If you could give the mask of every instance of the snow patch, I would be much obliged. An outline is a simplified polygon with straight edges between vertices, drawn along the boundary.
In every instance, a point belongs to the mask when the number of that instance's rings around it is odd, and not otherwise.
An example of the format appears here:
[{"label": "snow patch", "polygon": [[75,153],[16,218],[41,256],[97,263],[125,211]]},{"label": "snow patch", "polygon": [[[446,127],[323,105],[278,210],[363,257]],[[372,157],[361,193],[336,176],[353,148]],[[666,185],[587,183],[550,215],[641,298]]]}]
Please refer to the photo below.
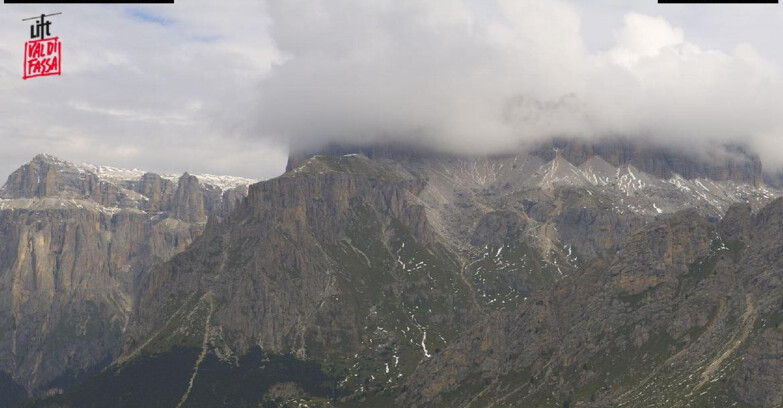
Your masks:
[{"label": "snow patch", "polygon": [[431,355],[428,351],[427,347],[426,346],[426,339],[427,335],[426,331],[427,330],[423,331],[423,337],[421,343],[422,348],[424,353],[425,358],[429,358],[432,356]]}]

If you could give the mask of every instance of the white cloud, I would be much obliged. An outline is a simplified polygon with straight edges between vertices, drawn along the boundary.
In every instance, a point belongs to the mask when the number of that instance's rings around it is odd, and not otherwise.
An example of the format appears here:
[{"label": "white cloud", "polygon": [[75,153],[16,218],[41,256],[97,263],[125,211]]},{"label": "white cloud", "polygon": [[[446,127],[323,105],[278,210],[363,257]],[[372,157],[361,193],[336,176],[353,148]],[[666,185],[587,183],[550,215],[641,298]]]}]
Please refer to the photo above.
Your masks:
[{"label": "white cloud", "polygon": [[[278,143],[237,134],[236,118],[226,113],[234,108],[234,101],[251,100],[255,93],[253,87],[265,74],[278,55],[267,34],[263,3],[247,0],[221,2],[190,0],[170,6],[47,5],[45,11],[39,6],[3,5],[0,17],[0,91],[4,100],[0,107],[0,170],[5,175],[40,151],[47,152],[71,160],[150,169],[154,171],[183,171],[233,174],[254,177],[269,177],[278,174],[285,162],[286,148]],[[52,32],[63,41],[63,76],[21,80],[24,41],[28,40],[28,23],[20,20],[43,12],[62,11],[62,15],[52,17]]]},{"label": "white cloud", "polygon": [[165,171],[192,171],[270,177],[282,170],[288,144],[298,149],[333,141],[402,141],[462,152],[496,152],[514,148],[524,141],[555,135],[624,135],[645,137],[686,146],[741,140],[758,149],[767,163],[783,164],[780,63],[783,59],[776,39],[781,35],[780,8],[661,6],[612,0],[571,1],[559,0],[306,0],[189,0],[161,6],[59,5],[52,29],[63,39],[63,77],[21,80],[22,46],[29,32],[22,18],[40,14],[40,6],[3,5],[0,14],[0,140],[0,173],[6,173],[42,150],[68,159]]},{"label": "white cloud", "polygon": [[[734,52],[704,48],[689,40],[687,29],[674,26],[662,17],[627,12],[619,27],[604,27],[615,32],[614,45],[607,51],[588,51],[583,36],[580,11],[573,3],[551,0],[496,1],[489,6],[471,1],[371,3],[348,0],[297,2],[271,0],[271,34],[285,58],[260,85],[259,131],[291,142],[295,148],[313,146],[332,141],[350,142],[401,141],[421,143],[446,150],[468,152],[499,152],[529,140],[556,135],[602,136],[619,134],[651,138],[688,147],[736,140],[756,146],[783,123],[780,105],[783,90],[778,67],[761,57],[751,45],[733,45]],[[781,149],[768,146],[766,155],[783,155]]]},{"label": "white cloud", "polygon": [[662,50],[684,44],[684,35],[682,29],[672,27],[665,19],[652,17],[635,13],[628,13],[624,19],[624,26],[616,35],[617,46],[611,52],[612,62],[630,68],[642,58],[650,58],[659,56]]}]

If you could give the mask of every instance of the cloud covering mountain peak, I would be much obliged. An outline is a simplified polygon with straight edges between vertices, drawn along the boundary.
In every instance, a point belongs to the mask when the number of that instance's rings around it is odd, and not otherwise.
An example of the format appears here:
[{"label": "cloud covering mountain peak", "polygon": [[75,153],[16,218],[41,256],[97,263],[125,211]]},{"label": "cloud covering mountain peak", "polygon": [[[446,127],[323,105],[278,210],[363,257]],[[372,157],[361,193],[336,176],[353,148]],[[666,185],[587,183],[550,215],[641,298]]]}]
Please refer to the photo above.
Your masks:
[{"label": "cloud covering mountain peak", "polygon": [[601,137],[609,135],[654,138],[663,143],[695,148],[718,143],[740,143],[752,146],[769,164],[780,165],[783,152],[776,146],[783,128],[780,104],[783,88],[778,67],[763,58],[751,45],[738,44],[732,52],[705,48],[689,41],[687,31],[660,17],[633,12],[625,15],[621,27],[614,30],[614,46],[605,51],[589,51],[582,34],[580,10],[572,3],[558,0],[423,2],[407,1],[366,3],[352,0],[301,2],[269,1],[270,33],[283,57],[260,84],[257,127],[262,134],[284,139],[296,150],[331,143],[407,142],[454,152],[496,152],[553,136]]}]

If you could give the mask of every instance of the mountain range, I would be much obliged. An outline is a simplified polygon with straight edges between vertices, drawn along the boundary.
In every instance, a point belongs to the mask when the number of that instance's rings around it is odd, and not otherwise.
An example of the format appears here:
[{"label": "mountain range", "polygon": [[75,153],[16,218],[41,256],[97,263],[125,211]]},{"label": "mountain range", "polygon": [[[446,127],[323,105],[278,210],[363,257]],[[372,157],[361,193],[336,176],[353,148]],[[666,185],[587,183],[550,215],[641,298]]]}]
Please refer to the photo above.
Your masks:
[{"label": "mountain range", "polygon": [[710,406],[769,407],[783,405],[783,287],[783,200],[772,173],[765,173],[757,157],[736,145],[693,154],[625,140],[553,140],[527,149],[496,156],[455,155],[396,147],[333,147],[291,155],[286,173],[266,181],[187,175],[178,177],[70,163],[42,154],[12,174],[0,195],[0,407],[258,407],[309,406],[499,407]]},{"label": "mountain range", "polygon": [[14,396],[55,392],[112,360],[112,353],[122,345],[123,334],[130,320],[137,286],[153,264],[165,261],[186,248],[204,231],[208,215],[219,218],[228,214],[247,193],[247,185],[256,180],[185,175],[180,177],[71,163],[46,155],[39,155],[10,175],[0,193],[0,356],[0,382],[14,382],[0,400],[18,400]]}]

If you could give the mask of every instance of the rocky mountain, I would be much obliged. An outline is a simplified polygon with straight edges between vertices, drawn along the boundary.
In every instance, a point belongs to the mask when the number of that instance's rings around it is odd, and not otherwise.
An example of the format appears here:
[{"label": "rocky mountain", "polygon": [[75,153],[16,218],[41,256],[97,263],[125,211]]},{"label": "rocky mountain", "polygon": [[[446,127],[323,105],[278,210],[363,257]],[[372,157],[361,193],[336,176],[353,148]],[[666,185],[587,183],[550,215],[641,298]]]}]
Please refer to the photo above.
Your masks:
[{"label": "rocky mountain", "polygon": [[[737,183],[758,186],[763,183],[779,187],[780,172],[763,172],[759,157],[741,146],[733,145],[715,145],[704,151],[685,151],[639,140],[632,140],[618,137],[591,140],[579,139],[555,138],[529,145],[521,149],[528,153],[549,161],[560,155],[569,162],[577,166],[597,156],[615,167],[630,165],[658,178],[668,179],[677,174],[686,179],[703,178],[719,181],[733,181]],[[303,160],[315,154],[339,155],[359,152],[371,158],[386,158],[408,160],[412,158],[426,156],[431,157],[440,155],[416,149],[389,145],[359,146],[330,145],[314,152],[293,154],[289,160],[287,171],[293,169]]]},{"label": "rocky mountain", "polygon": [[[383,147],[357,149],[333,148],[317,155],[293,155],[285,175],[250,186],[248,196],[217,222],[212,222],[186,249],[141,274],[116,352],[102,371],[58,395],[27,402],[36,407],[395,406],[776,406],[783,396],[779,386],[783,316],[780,263],[783,204],[780,191],[764,185],[759,160],[738,148],[724,148],[697,157],[623,142],[556,141],[524,152],[492,157],[457,156]],[[189,216],[197,203],[185,199]]]},{"label": "rocky mountain", "polygon": [[624,406],[633,407],[752,406],[775,407],[783,403],[783,391],[779,379],[783,372],[783,362],[780,345],[783,340],[783,293],[781,289],[780,229],[783,200],[778,199],[753,216],[747,206],[733,207],[723,222],[711,223],[691,211],[684,211],[654,222],[633,235],[613,260],[598,259],[579,272],[558,281],[550,290],[543,291],[516,310],[493,314],[493,318],[474,326],[440,354],[422,364],[413,375],[398,402],[404,406]]},{"label": "rocky mountain", "polygon": [[0,373],[1,406],[12,406],[11,402],[28,396],[57,392],[110,362],[121,348],[134,306],[138,286],[153,265],[166,261],[186,248],[204,231],[209,217],[221,219],[242,201],[252,180],[184,175],[180,177],[165,176],[139,171],[75,164],[46,155],[39,155],[10,175],[0,193]]}]

